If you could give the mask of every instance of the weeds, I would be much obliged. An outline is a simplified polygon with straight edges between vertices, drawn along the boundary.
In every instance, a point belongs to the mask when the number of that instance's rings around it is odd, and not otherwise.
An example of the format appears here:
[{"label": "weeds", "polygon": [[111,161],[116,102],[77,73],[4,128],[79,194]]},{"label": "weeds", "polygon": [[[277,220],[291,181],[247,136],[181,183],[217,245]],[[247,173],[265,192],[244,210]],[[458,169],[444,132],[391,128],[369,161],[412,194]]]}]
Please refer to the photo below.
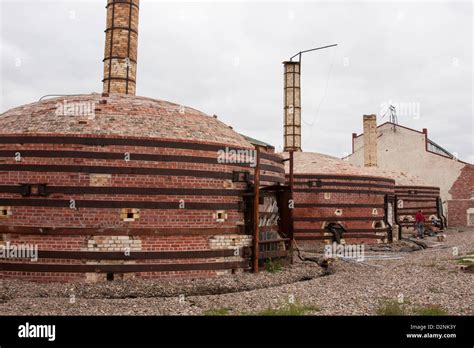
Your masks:
[{"label": "weeds", "polygon": [[389,316],[396,316],[407,315],[405,308],[399,303],[396,301],[387,301],[383,303],[377,308],[377,313],[378,315]]},{"label": "weeds", "polygon": [[230,314],[230,309],[228,308],[218,308],[216,309],[212,309],[204,311],[203,314],[205,316],[225,316]]},{"label": "weeds", "polygon": [[265,263],[265,268],[267,272],[274,273],[282,271],[282,266],[280,262],[278,261],[273,261],[272,258],[268,258]]},{"label": "weeds", "polygon": [[308,314],[308,312],[321,311],[318,307],[313,306],[309,306],[296,303],[295,304],[291,304],[283,308],[275,309],[267,309],[257,313],[256,315],[263,316],[300,316]]},{"label": "weeds", "polygon": [[413,309],[413,314],[415,315],[430,316],[440,316],[447,315],[448,313],[445,309],[438,305],[427,305],[429,306],[422,307],[418,307]]}]

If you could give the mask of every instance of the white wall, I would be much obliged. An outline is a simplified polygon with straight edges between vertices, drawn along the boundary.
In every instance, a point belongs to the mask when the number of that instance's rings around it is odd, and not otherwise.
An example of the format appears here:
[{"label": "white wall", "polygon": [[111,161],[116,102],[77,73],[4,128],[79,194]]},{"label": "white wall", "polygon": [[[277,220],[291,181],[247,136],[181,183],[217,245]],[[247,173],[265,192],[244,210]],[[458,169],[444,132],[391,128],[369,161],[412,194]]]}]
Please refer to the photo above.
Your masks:
[{"label": "white wall", "polygon": [[[385,124],[377,129],[378,137],[378,167],[385,170],[401,171],[407,174],[418,176],[423,180],[426,186],[435,186],[440,187],[442,200],[445,201],[452,198],[448,191],[459,176],[461,171],[465,164],[456,160],[445,157],[425,151],[425,134],[401,127],[396,127],[396,132],[393,131],[393,125],[389,124]],[[359,166],[364,166],[364,147],[363,134],[354,140],[354,153],[348,157],[349,163]]]}]

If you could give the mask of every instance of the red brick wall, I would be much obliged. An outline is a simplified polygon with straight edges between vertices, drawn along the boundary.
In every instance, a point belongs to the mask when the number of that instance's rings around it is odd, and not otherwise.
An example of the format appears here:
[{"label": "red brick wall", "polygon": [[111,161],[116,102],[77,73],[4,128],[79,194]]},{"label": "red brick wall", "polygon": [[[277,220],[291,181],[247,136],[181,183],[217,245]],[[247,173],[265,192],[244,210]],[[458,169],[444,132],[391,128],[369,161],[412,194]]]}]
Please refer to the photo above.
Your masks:
[{"label": "red brick wall", "polygon": [[452,196],[452,200],[461,199],[472,199],[474,196],[474,165],[466,164],[461,171],[459,176],[452,186],[449,192]]},{"label": "red brick wall", "polygon": [[[214,233],[243,233],[242,225],[244,218],[243,212],[238,210],[238,203],[243,201],[242,195],[248,187],[246,182],[233,182],[228,178],[166,174],[113,174],[101,186],[91,185],[91,175],[85,166],[129,168],[146,168],[172,170],[209,171],[218,174],[230,174],[234,171],[248,171],[252,176],[255,169],[239,165],[215,163],[193,163],[193,158],[171,161],[157,160],[135,160],[134,155],[163,155],[217,158],[217,152],[195,149],[137,146],[27,143],[23,144],[0,144],[0,166],[9,165],[8,170],[0,170],[0,207],[8,206],[12,215],[0,218],[1,241],[38,245],[39,250],[84,250],[91,236],[104,234],[106,229],[108,235],[133,235],[142,242],[141,247],[143,251],[209,250],[208,240]],[[21,184],[47,184],[48,189],[103,187],[116,189],[125,188],[199,189],[238,190],[234,195],[223,195],[218,192],[214,195],[184,194],[168,194],[164,195],[116,193],[77,193],[55,192],[44,197],[35,195],[23,197],[17,189]],[[185,209],[140,208],[140,217],[135,221],[123,221],[120,216],[122,207],[109,206],[126,201],[141,203],[169,202],[177,205],[181,199],[185,202]],[[262,168],[260,176],[270,176],[268,180],[262,180],[262,185],[272,185],[279,181],[284,183],[284,168],[277,155],[261,159],[261,165],[270,167]],[[12,276],[35,280],[56,280],[63,281],[83,279],[85,275],[54,272],[2,272],[1,276]],[[215,271],[179,271],[175,272],[143,272],[137,276],[189,276],[216,275]],[[84,152],[101,153],[130,154],[130,162],[120,158],[91,158]],[[75,166],[72,171],[62,172],[51,169],[45,172],[39,169],[44,166]],[[109,202],[107,207],[81,207],[81,201]],[[186,205],[192,203],[216,204],[214,208],[187,209]],[[224,210],[228,217],[222,222],[217,222],[214,216],[217,210]],[[33,169],[28,171],[14,170],[26,165],[33,165]],[[79,209],[69,209],[69,202],[72,198]],[[73,229],[74,235],[65,235],[62,229]],[[185,235],[191,230],[199,229],[199,235]],[[142,234],[141,230],[154,230],[154,235]],[[39,201],[41,205],[29,207],[28,202]],[[219,204],[231,204],[233,208],[219,208]],[[17,152],[23,159],[18,162],[14,157]],[[47,206],[48,202],[54,202],[60,206]],[[87,229],[87,233],[81,233],[80,229]],[[166,234],[160,235],[161,231],[167,229]],[[126,208],[136,208],[131,204]],[[16,232],[29,233],[21,235]]]},{"label": "red brick wall", "polygon": [[403,201],[403,207],[398,207],[397,210],[397,220],[402,227],[414,227],[415,215],[421,209],[427,220],[432,216],[434,216],[438,219],[440,219],[437,209],[437,202],[440,194],[440,190],[438,187],[418,186],[396,186],[395,188],[397,199],[397,206],[400,204],[400,200]]},{"label": "red brick wall", "polygon": [[449,226],[458,227],[466,226],[468,223],[467,209],[474,208],[474,165],[466,164],[461,171],[460,175],[451,188],[449,192],[452,196],[452,199],[448,200],[448,222]]},{"label": "red brick wall", "polygon": [[[78,202],[78,210],[69,209],[69,200],[120,201],[178,202],[182,199],[187,203],[237,203],[243,199],[238,196],[161,195],[103,194],[81,194],[54,193],[39,199],[64,201],[64,207],[46,207],[12,206],[12,216],[7,219],[0,219],[0,226],[19,225],[23,226],[60,227],[102,227],[104,223],[120,222],[119,209],[105,208],[81,208]],[[146,154],[162,154],[188,156],[216,157],[216,152],[179,149],[117,146],[109,146],[105,149],[99,146],[36,144],[15,145],[2,145],[0,149],[22,154],[29,150],[110,152],[131,154],[131,161],[114,159],[64,158],[45,158],[22,155],[23,160],[17,163],[13,156],[0,158],[1,164],[22,165],[64,165],[85,166],[178,169],[209,171],[220,173],[232,173],[233,170],[254,172],[252,168],[244,168],[239,166],[218,164],[179,162],[137,161],[132,158],[135,153]],[[141,215],[138,221],[122,223],[129,227],[235,227],[237,222],[243,219],[243,214],[235,210],[228,211],[228,219],[222,223],[215,222],[212,216],[214,210],[193,210],[189,209],[171,210],[141,209]],[[242,190],[246,189],[246,183],[235,182],[231,188],[225,185],[230,181],[222,179],[186,176],[156,175],[112,174],[110,182],[105,187],[139,187],[225,189]],[[0,185],[18,185],[22,183],[36,184],[45,183],[52,187],[57,186],[86,187],[91,186],[89,173],[73,172],[62,173],[57,172],[3,171],[0,174]],[[9,199],[36,200],[40,197],[22,197],[16,193],[2,192],[0,199]],[[285,174],[263,170],[260,174],[283,178]],[[261,163],[275,166],[283,170],[283,165],[263,158]],[[268,181],[261,184],[274,184]]]},{"label": "red brick wall", "polygon": [[[39,250],[80,251],[87,251],[87,243],[91,236],[87,235],[64,236],[62,235],[49,235],[43,236],[31,234],[9,234],[3,237],[10,242],[10,245],[19,245],[23,244],[36,245]],[[184,235],[164,236],[141,235],[133,236],[134,240],[141,240],[141,251],[178,251],[209,250],[209,239],[213,236],[209,234],[208,235],[188,236]],[[65,272],[32,272],[0,271],[0,277],[11,278],[18,278],[36,281],[50,281],[65,282],[86,280],[86,274]],[[188,271],[147,272],[125,273],[128,278],[129,276],[145,278],[154,277],[192,277],[215,276],[219,273],[212,270],[192,270]],[[135,264],[144,264],[148,263],[157,264],[209,263],[218,262],[223,262],[223,258],[194,258],[190,259],[159,259],[141,260],[131,261]],[[82,264],[83,260],[60,258],[62,259],[47,259],[43,258],[37,261],[42,264]],[[36,264],[36,261],[32,261],[27,259],[7,259],[1,261],[4,263],[16,263],[20,261],[23,264]],[[118,261],[94,260],[95,263],[122,263],[122,261]],[[115,276],[123,276],[123,273],[116,273]]]},{"label": "red brick wall", "polygon": [[[298,242],[306,244],[311,243],[331,242],[332,236],[324,228],[324,223],[336,222],[342,224],[347,231],[343,237],[347,243],[366,243],[371,244],[386,240],[388,236],[387,230],[388,226],[384,221],[386,212],[384,208],[385,194],[394,194],[394,183],[392,179],[383,181],[367,178],[363,179],[349,176],[336,176],[327,178],[315,176],[311,178],[295,175],[295,208],[293,213],[294,219],[295,237]],[[314,186],[310,187],[309,181],[320,180],[321,187]],[[382,221],[385,227],[379,228],[374,228],[374,222]],[[336,216],[336,209],[342,210],[342,215]],[[330,199],[325,199],[325,193],[330,194]],[[373,215],[373,209],[377,209],[377,215]],[[300,221],[307,217],[312,221]],[[305,206],[305,204],[311,204],[317,206]]]}]

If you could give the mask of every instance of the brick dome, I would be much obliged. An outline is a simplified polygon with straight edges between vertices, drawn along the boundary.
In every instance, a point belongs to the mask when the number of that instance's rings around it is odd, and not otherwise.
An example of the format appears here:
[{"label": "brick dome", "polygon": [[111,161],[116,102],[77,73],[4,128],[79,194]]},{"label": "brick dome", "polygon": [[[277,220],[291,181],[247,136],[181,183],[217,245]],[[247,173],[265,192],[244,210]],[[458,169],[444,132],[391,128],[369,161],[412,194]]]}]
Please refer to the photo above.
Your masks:
[{"label": "brick dome", "polygon": [[[344,160],[331,156],[313,152],[294,152],[294,173],[299,174],[339,175],[347,175],[376,177],[380,177],[395,180],[396,185],[424,185],[423,181],[419,177],[400,172],[383,170],[375,167],[357,167]],[[286,165],[286,172],[289,173],[289,163],[287,160]],[[283,155],[288,158],[288,152]]]},{"label": "brick dome", "polygon": [[[14,245],[39,245],[39,262],[0,259],[0,277],[14,277],[42,281],[92,281],[133,277],[212,276],[249,269],[247,250],[252,244],[248,198],[255,170],[251,163],[232,157],[232,152],[222,161],[222,151],[240,152],[255,158],[253,145],[221,121],[191,108],[168,102],[122,94],[94,94],[50,99],[9,110],[0,116],[0,245],[8,242]],[[281,156],[262,150],[260,158],[260,185],[283,185],[286,180]],[[123,250],[130,250],[132,258],[125,254]]]},{"label": "brick dome", "polygon": [[21,134],[50,135],[54,134],[106,136],[115,137],[140,137],[221,144],[236,146],[246,148],[254,148],[242,136],[220,121],[192,108],[165,101],[122,94],[115,94],[105,97],[99,94],[59,97],[29,104],[12,109],[0,115],[0,132],[4,134]]},{"label": "brick dome", "polygon": [[[366,176],[379,176],[376,170],[366,170],[366,168],[360,168],[352,165],[348,162],[335,157],[313,152],[294,152],[294,173],[299,174],[333,175],[343,175]],[[286,165],[286,172],[289,173],[289,164],[287,160]],[[284,156],[288,157],[287,152]]]}]

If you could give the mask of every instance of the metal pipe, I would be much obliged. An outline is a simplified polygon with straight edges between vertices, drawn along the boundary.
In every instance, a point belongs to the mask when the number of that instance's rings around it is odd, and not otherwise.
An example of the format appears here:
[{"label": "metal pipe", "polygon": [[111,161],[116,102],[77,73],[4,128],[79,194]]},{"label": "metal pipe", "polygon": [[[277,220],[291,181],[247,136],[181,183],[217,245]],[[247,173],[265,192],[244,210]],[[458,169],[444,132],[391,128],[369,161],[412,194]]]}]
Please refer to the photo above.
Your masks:
[{"label": "metal pipe", "polygon": [[256,165],[254,171],[254,193],[253,216],[253,230],[254,234],[253,243],[253,272],[256,273],[259,271],[259,209],[259,198],[260,188],[259,190],[260,182],[260,151],[258,146],[256,146]]},{"label": "metal pipe", "polygon": [[[290,208],[289,211],[290,218],[289,231],[289,252],[290,262],[292,265],[293,261],[293,255],[294,233],[294,225],[293,212],[293,208]],[[289,152],[290,156],[290,161],[289,166],[290,164],[290,199],[294,205],[294,153],[295,152],[291,151]]]},{"label": "metal pipe", "polygon": [[437,212],[440,219],[442,223],[442,229],[448,228],[447,227],[447,220],[444,214],[442,203],[440,197],[437,197],[436,204],[437,208]]},{"label": "metal pipe", "polygon": [[395,223],[398,227],[398,240],[401,240],[403,236],[402,235],[402,226],[399,222],[398,211],[398,198],[395,194],[394,203],[394,207]]},{"label": "metal pipe", "polygon": [[301,61],[301,56],[304,52],[305,53],[322,49],[333,47],[339,45],[337,44],[331,44],[333,45],[329,45],[316,48],[306,50],[302,51],[299,52],[291,57],[290,60],[291,61],[297,56],[299,56],[299,60]]},{"label": "metal pipe", "polygon": [[389,207],[389,197],[390,196],[386,195],[384,197],[384,211],[385,209],[384,217],[384,221],[389,227],[390,235],[388,236],[388,240],[389,242],[393,242],[394,241],[393,234],[393,227],[389,220],[388,221]]}]

